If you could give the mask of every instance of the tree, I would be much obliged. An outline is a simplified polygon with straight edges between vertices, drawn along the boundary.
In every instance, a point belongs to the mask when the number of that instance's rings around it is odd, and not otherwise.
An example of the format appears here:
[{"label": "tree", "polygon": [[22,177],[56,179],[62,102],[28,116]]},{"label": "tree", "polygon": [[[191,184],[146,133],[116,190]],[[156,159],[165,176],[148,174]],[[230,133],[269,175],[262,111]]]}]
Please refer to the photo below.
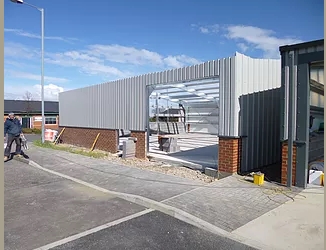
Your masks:
[{"label": "tree", "polygon": [[31,101],[33,100],[32,95],[33,94],[28,91],[26,91],[24,96],[23,97],[26,102],[26,107],[25,112],[26,110],[26,116],[29,116],[32,110]]},{"label": "tree", "polygon": [[23,96],[24,100],[28,101],[32,101],[32,93],[31,93],[28,91],[26,91],[24,97]]}]

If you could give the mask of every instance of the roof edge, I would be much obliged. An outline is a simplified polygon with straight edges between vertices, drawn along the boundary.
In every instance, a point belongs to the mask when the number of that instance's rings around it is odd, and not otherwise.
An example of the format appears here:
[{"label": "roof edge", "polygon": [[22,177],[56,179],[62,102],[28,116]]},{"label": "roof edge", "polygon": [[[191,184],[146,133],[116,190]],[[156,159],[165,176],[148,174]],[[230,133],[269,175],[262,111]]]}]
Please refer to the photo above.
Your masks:
[{"label": "roof edge", "polygon": [[307,42],[300,43],[291,45],[287,45],[281,46],[280,45],[279,50],[281,53],[284,52],[295,50],[302,49],[309,47],[322,46],[324,45],[324,39],[318,39],[320,40],[315,40]]}]

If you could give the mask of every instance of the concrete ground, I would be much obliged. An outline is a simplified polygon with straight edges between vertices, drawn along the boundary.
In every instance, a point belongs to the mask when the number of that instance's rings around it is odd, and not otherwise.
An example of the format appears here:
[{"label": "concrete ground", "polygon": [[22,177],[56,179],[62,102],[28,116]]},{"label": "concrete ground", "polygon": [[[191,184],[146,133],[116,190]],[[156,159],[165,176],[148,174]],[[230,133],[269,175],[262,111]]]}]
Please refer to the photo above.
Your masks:
[{"label": "concrete ground", "polygon": [[84,186],[54,175],[39,170],[20,162],[14,160],[6,163],[4,168],[5,176],[5,249],[20,250],[33,249],[44,245],[51,242],[59,240],[73,234],[78,233],[103,224],[141,211],[145,209],[144,207],[122,200],[104,193]]},{"label": "concrete ground", "polygon": [[290,201],[280,206],[243,226],[235,230],[234,233],[245,237],[251,237],[257,241],[261,241],[277,249],[285,249],[302,250],[307,249],[320,250],[324,249],[324,187],[316,186],[310,186],[309,188],[300,193],[295,202]]},{"label": "concrete ground", "polygon": [[[314,196],[314,202],[309,202],[309,198],[304,199],[306,203],[301,203],[303,197],[297,194],[300,190],[287,190],[265,182],[263,187],[256,186],[241,177],[233,176],[227,177],[213,183],[204,185],[200,182],[146,170],[117,165],[105,160],[94,159],[61,151],[32,147],[27,153],[31,159],[40,165],[32,165],[37,169],[73,182],[71,185],[81,184],[85,190],[91,189],[108,195],[104,196],[107,202],[95,207],[94,212],[104,204],[108,210],[112,204],[108,199],[116,199],[117,206],[113,210],[119,210],[119,206],[126,206],[127,212],[131,209],[137,209],[131,216],[138,213],[138,209],[145,213],[113,227],[99,226],[103,231],[88,229],[90,233],[79,233],[76,237],[64,238],[60,241],[61,249],[80,249],[81,244],[87,244],[85,249],[101,249],[112,242],[112,249],[129,249],[129,245],[134,245],[136,249],[160,249],[163,241],[169,249],[179,243],[178,249],[190,249],[190,245],[207,249],[245,249],[242,243],[238,246],[234,240],[229,244],[227,239],[235,240],[258,249],[308,249],[294,238],[302,236],[304,230],[314,232],[316,217],[308,212],[304,213],[299,211],[314,211],[315,202],[323,203],[323,196]],[[51,188],[63,194],[63,200],[67,200],[65,204],[74,203],[69,190],[76,192],[73,196],[78,198],[78,193],[82,188],[66,188],[70,185],[64,188],[57,187]],[[294,219],[290,222],[292,226],[286,227],[289,223],[283,221],[289,216],[282,207],[286,207],[292,203],[290,210]],[[315,242],[315,238],[306,236],[306,244],[310,244],[318,249],[323,242]],[[137,240],[129,236],[135,227],[140,229],[134,233],[138,235]],[[218,242],[210,243],[210,233],[214,233]],[[270,213],[277,213],[274,217],[268,220],[264,217]],[[169,235],[174,227],[178,230],[179,234]],[[115,246],[116,239],[122,239],[120,246]],[[49,219],[51,227],[58,228],[55,223]],[[11,179],[20,174],[13,172]],[[318,235],[324,229],[318,227]],[[198,240],[208,238],[206,243]],[[47,216],[43,215],[43,222],[47,220]],[[100,210],[99,218],[105,212]],[[198,228],[206,229],[197,233]],[[152,212],[144,209],[152,209],[157,211]],[[89,200],[98,199],[97,195]],[[9,187],[11,182],[9,178],[7,183]],[[156,235],[161,234],[162,241]],[[277,244],[273,241],[286,242]],[[43,197],[40,193],[35,197]],[[192,244],[184,245],[186,241]],[[283,224],[283,231],[279,229]],[[322,211],[324,207],[318,206]],[[15,234],[9,233],[7,237]],[[140,225],[148,225],[142,228]],[[82,191],[79,195],[84,195]],[[115,230],[120,233],[115,234]],[[130,204],[121,204],[126,202]]]},{"label": "concrete ground", "polygon": [[187,134],[180,134],[178,140],[178,144],[180,147],[180,152],[172,153],[168,153],[160,151],[159,148],[157,137],[156,135],[150,136],[150,148],[149,152],[151,157],[158,158],[158,159],[183,163],[190,163],[189,167],[191,167],[195,164],[200,166],[193,166],[197,169],[208,168],[206,167],[217,169],[218,161],[218,136],[214,135],[207,134],[201,133],[189,133]]},{"label": "concrete ground", "polygon": [[223,236],[211,233],[170,216],[147,208],[86,186],[67,179],[41,170],[16,160],[5,162],[5,249],[10,250],[49,249],[153,249],[226,249],[255,249]]}]

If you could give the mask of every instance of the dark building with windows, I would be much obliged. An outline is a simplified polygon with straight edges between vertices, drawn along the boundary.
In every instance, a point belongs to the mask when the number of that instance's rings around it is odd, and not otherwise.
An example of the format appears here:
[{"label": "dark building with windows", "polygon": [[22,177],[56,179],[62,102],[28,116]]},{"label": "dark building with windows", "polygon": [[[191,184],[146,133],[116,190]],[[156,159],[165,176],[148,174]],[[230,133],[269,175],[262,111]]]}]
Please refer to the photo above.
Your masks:
[{"label": "dark building with windows", "polygon": [[[4,100],[4,121],[10,112],[14,112],[16,116],[20,119],[23,126],[23,128],[28,128],[41,129],[42,119],[42,106],[41,101],[16,100],[15,100]],[[59,119],[59,102],[51,101],[44,101],[45,124],[45,128],[50,129],[58,129]]]}]

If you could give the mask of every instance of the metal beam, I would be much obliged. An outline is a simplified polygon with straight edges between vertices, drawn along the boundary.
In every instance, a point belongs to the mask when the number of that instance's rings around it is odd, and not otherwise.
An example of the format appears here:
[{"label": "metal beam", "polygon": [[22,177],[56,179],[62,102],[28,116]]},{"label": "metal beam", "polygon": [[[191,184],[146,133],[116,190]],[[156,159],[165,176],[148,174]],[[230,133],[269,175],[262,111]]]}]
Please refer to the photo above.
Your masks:
[{"label": "metal beam", "polygon": [[310,113],[314,113],[322,115],[324,115],[324,108],[315,106],[313,106],[311,104],[310,109]]},{"label": "metal beam", "polygon": [[305,49],[309,47],[313,47],[322,46],[324,45],[324,39],[320,39],[318,40],[317,40],[306,42],[301,43],[292,45],[288,45],[280,46],[279,49],[280,52],[286,52],[296,50]]},{"label": "metal beam", "polygon": [[[208,88],[196,88],[197,91],[202,91],[213,90],[218,93],[219,92],[219,88],[214,87],[210,87]],[[181,89],[179,90],[177,90],[169,91],[169,94],[182,93],[186,92],[185,91]],[[176,89],[178,88],[174,87],[172,88],[161,88],[163,89],[156,88],[156,91],[161,93],[165,93],[166,92],[161,92],[161,90],[164,91],[162,90]]]},{"label": "metal beam", "polygon": [[[183,87],[179,87],[180,84],[184,85],[184,87],[205,86],[219,83],[219,81],[209,81],[211,82],[207,82],[188,84],[182,83],[164,84],[148,85],[151,86],[160,86],[155,88],[158,90],[163,90],[175,88],[179,89],[183,89]],[[216,88],[219,88],[217,85]]]},{"label": "metal beam", "polygon": [[[207,81],[219,81],[219,76],[215,76],[217,77],[204,77],[199,79],[195,79],[186,81],[178,81],[162,83],[151,83],[146,85],[149,86],[153,86],[162,85],[160,86],[169,85],[182,84],[191,83],[203,85],[201,84],[207,84],[206,82]],[[208,83],[209,84],[212,84],[210,83],[212,82]],[[197,83],[194,83],[195,82]]]},{"label": "metal beam", "polygon": [[294,131],[295,109],[294,107],[295,101],[295,84],[294,79],[295,79],[293,70],[294,66],[294,53],[290,51],[289,56],[289,110],[288,131],[288,155],[287,176],[287,187],[291,187],[292,185],[292,175],[293,155],[293,151]]},{"label": "metal beam", "polygon": [[310,79],[310,90],[323,96],[324,96],[324,85],[312,79]]},{"label": "metal beam", "polygon": [[324,60],[324,49],[323,51],[319,51],[315,52],[300,54],[298,56],[298,64],[310,64],[315,62],[319,62]]},{"label": "metal beam", "polygon": [[307,184],[308,169],[309,149],[309,131],[310,101],[310,87],[309,80],[310,76],[309,71],[309,64],[308,63],[304,64],[299,64],[297,68],[298,72],[297,85],[297,121],[296,119],[297,128],[296,141],[300,141],[304,143],[297,144],[296,171],[296,185],[302,188],[306,188]]},{"label": "metal beam", "polygon": [[146,153],[147,155],[149,151],[149,147],[150,131],[150,120],[149,122],[150,113],[149,109],[150,105],[150,95],[153,90],[151,87],[146,87],[146,98],[147,96],[146,103],[146,107],[145,105],[146,111],[146,129]]}]

